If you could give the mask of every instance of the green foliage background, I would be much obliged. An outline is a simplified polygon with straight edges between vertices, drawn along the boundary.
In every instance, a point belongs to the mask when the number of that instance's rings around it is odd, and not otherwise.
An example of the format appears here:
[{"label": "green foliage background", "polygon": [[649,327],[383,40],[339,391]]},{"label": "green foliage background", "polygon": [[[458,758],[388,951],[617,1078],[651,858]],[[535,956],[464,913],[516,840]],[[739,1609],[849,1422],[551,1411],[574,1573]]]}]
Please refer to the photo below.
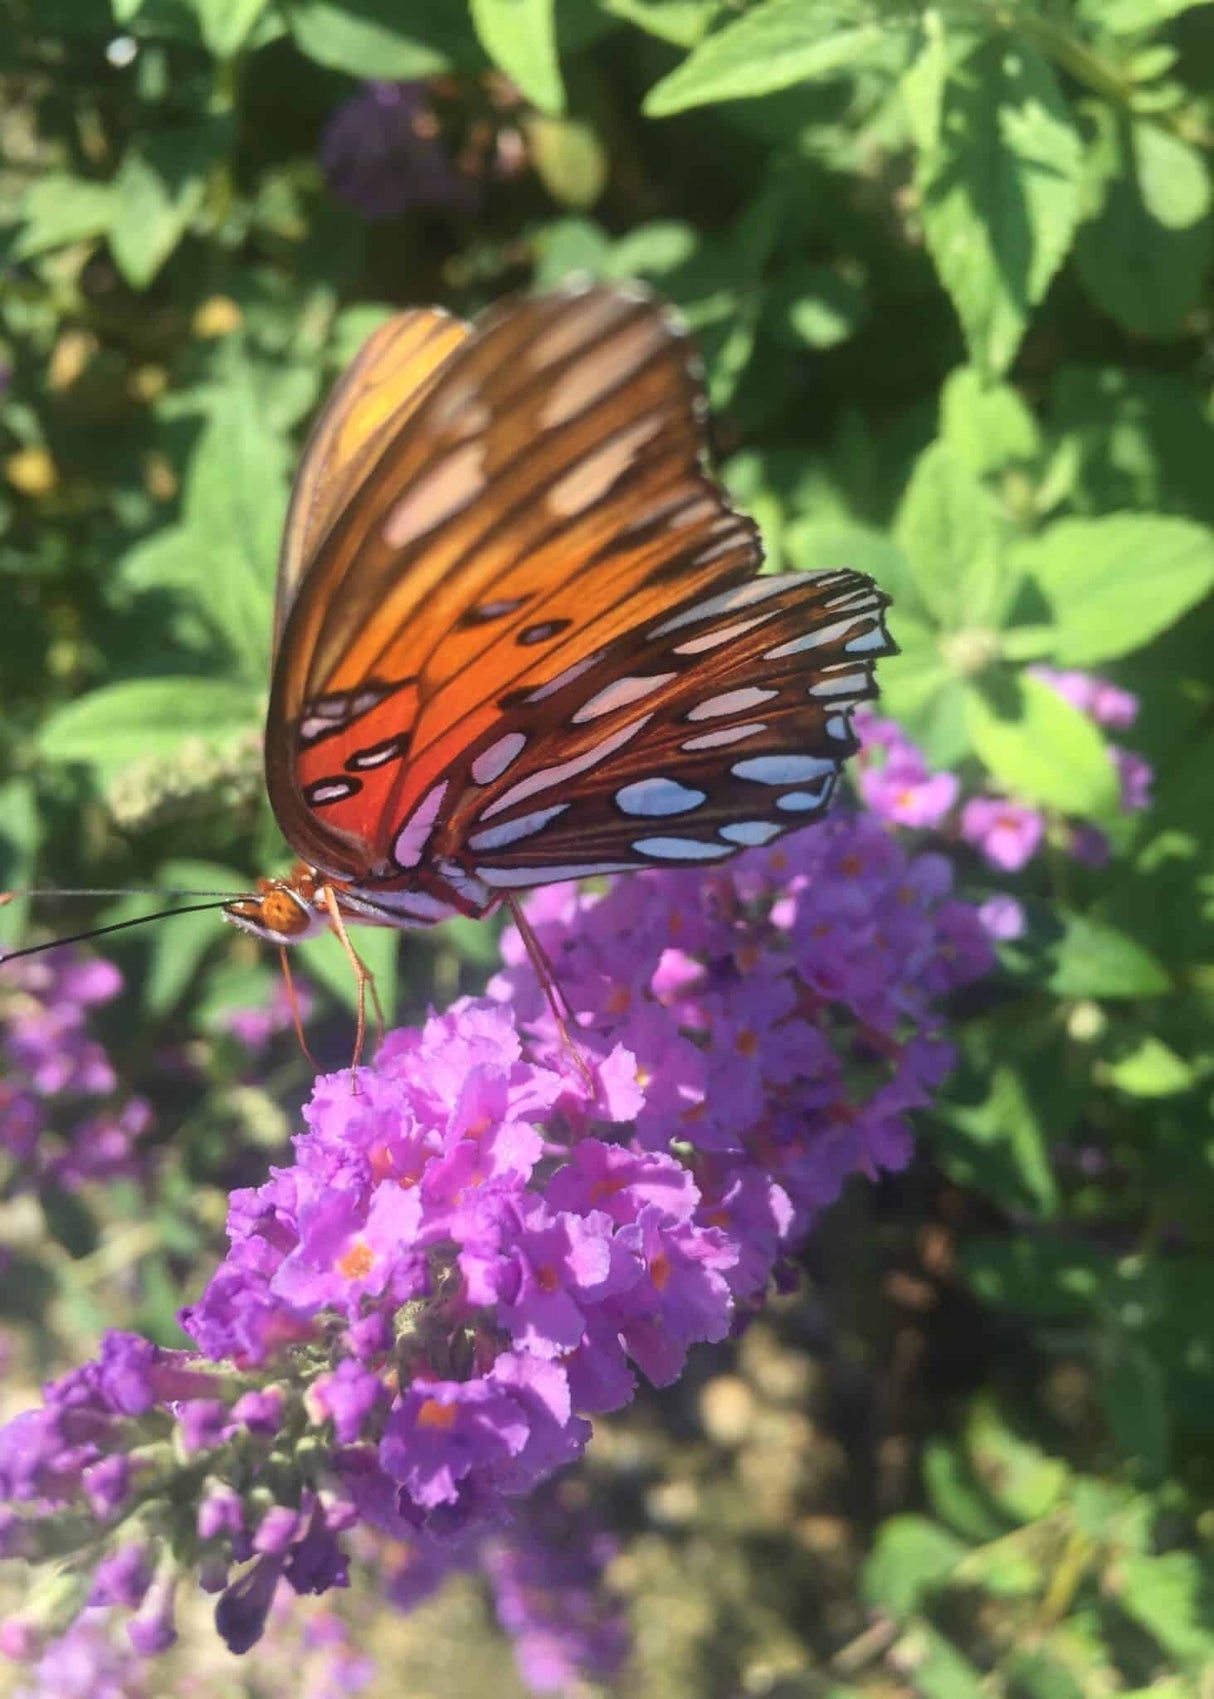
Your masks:
[{"label": "green foliage background", "polygon": [[[469,315],[507,290],[588,273],[648,279],[682,308],[705,349],[727,483],[760,523],[777,566],[859,565],[893,591],[901,656],[883,671],[885,705],[940,764],[1108,830],[1115,859],[1093,872],[1052,853],[1021,889],[1033,923],[988,996],[958,1015],[963,1059],[911,1177],[843,1206],[809,1258],[809,1303],[777,1309],[765,1357],[712,1360],[712,1379],[642,1410],[648,1496],[629,1480],[627,1428],[602,1440],[598,1490],[627,1532],[640,1640],[626,1691],[1091,1699],[1148,1689],[1168,1699],[1211,1690],[1214,1447],[1214,670],[1214,298],[1211,293],[1214,7],[1186,0],[469,0],[6,0],[1,18],[0,341],[11,374],[0,403],[0,832],[4,884],[241,886],[286,856],[260,795],[258,746],[275,553],[292,468],[312,409],[362,339],[395,306],[433,301]],[[114,947],[133,984],[107,1035],[131,1079],[157,1098],[165,1149],[153,1214],[131,1187],[88,1201],[41,1196],[41,1249],[18,1245],[0,1303],[42,1371],[116,1321],[174,1340],[173,1312],[213,1262],[226,1188],[278,1148],[307,1073],[287,1052],[253,1085],[215,1026],[221,1011],[269,996],[268,965],[206,915],[183,917]],[[432,79],[446,144],[482,162],[475,199],[372,223],[327,190],[317,152],[326,117],[366,79]],[[814,1432],[840,1463],[823,1497],[800,1481],[767,1516],[745,1470],[765,1446],[726,1436],[712,1384],[746,1388],[776,1445],[795,1443],[798,1397],[770,1391],[783,1352],[817,1385]],[[1144,702],[1135,740],[1157,768],[1156,805],[1133,821],[1117,814],[1115,772],[1100,734],[1023,670],[1033,660],[1110,670]],[[489,930],[457,926],[418,941],[366,938],[389,1002],[404,1019],[479,983],[495,948]],[[325,943],[309,947],[308,971],[337,1000],[350,995],[342,965]],[[16,902],[0,914],[7,939],[64,916]],[[183,1043],[197,1073],[188,1087],[156,1060]],[[126,1271],[120,1300],[97,1287],[98,1256]],[[340,1051],[348,1023],[333,1004],[319,1029]],[[484,164],[506,145],[516,163],[500,178]]]}]

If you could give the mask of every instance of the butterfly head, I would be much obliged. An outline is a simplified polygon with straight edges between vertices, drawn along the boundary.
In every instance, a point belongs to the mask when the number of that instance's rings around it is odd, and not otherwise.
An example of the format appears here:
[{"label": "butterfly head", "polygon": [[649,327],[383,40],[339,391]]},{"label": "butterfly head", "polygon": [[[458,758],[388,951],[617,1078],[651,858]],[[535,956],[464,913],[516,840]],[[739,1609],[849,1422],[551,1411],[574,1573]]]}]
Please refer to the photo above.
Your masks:
[{"label": "butterfly head", "polygon": [[254,894],[225,904],[223,912],[235,925],[270,943],[284,945],[297,943],[324,930],[329,924],[329,913],[320,898],[322,883],[313,870],[300,863],[285,879],[259,879]]}]

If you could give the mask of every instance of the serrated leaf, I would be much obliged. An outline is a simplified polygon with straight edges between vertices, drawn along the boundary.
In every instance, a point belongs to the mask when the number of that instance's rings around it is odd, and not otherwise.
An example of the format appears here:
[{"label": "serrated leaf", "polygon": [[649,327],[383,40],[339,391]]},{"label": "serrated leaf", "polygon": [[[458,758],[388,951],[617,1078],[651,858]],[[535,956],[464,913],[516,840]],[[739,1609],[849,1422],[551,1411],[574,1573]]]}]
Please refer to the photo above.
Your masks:
[{"label": "serrated leaf", "polygon": [[543,112],[557,117],[564,112],[565,98],[557,51],[555,0],[471,0],[471,12],[479,40],[492,62],[517,84],[522,93]]},{"label": "serrated leaf", "polygon": [[874,1549],[865,1566],[862,1585],[865,1600],[896,1617],[903,1617],[922,1604],[932,1592],[943,1586],[968,1550],[967,1545],[939,1524],[921,1515],[895,1515],[880,1525]]},{"label": "serrated leaf", "polygon": [[69,244],[99,237],[108,229],[113,210],[112,184],[93,182],[62,173],[50,173],[33,182],[23,194],[18,208],[23,224],[13,246],[13,258],[27,259]]},{"label": "serrated leaf", "polygon": [[222,739],[248,730],[261,717],[262,692],[229,681],[189,677],[129,679],[102,687],[60,708],[44,723],[37,742],[42,755],[49,760],[86,762],[106,772],[136,760],[172,754],[186,738]]},{"label": "serrated leaf", "polygon": [[1079,135],[1050,64],[1027,43],[995,34],[969,53],[946,79],[936,147],[920,150],[916,175],[925,239],[941,278],[957,310],[974,363],[986,373],[1000,374],[1013,360],[1030,318],[1069,250],[1081,211],[1082,150]]},{"label": "serrated leaf", "polygon": [[398,0],[285,0],[283,7],[292,36],[299,50],[320,64],[355,76],[375,80],[404,80],[429,76],[458,67],[477,69],[484,59],[466,9],[454,0],[410,0],[407,8]]},{"label": "serrated leaf", "polygon": [[662,117],[716,101],[752,98],[808,81],[834,77],[857,66],[884,47],[891,24],[877,20],[867,7],[844,0],[762,0],[740,17],[703,41],[680,66],[651,89],[642,107],[648,117]]},{"label": "serrated leaf", "polygon": [[1188,520],[1162,515],[1113,514],[1099,519],[1061,519],[1016,550],[1016,559],[1049,605],[1054,629],[1052,652],[1058,662],[1082,666],[1113,659],[1137,650],[1175,622],[1214,588],[1214,531]]},{"label": "serrated leaf", "polygon": [[962,456],[945,442],[935,442],[919,456],[895,519],[894,534],[909,563],[920,602],[947,631],[978,628],[995,618],[1000,600],[1000,532],[991,497]]},{"label": "serrated leaf", "polygon": [[1116,775],[1103,738],[1091,721],[1040,680],[1026,676],[1005,682],[999,696],[972,687],[967,691],[966,716],[974,750],[1000,785],[1024,801],[1092,820],[1115,814],[1119,802]]},{"label": "serrated leaf", "polygon": [[1047,978],[1047,986],[1056,996],[1113,1000],[1161,995],[1171,989],[1171,979],[1166,969],[1145,947],[1112,925],[1088,916],[1057,910],[1057,917],[1064,927],[1060,939],[1050,948],[1053,965]]},{"label": "serrated leaf", "polygon": [[1163,337],[1178,335],[1188,314],[1197,306],[1211,257],[1210,176],[1204,157],[1186,141],[1146,118],[1134,119],[1106,114],[1089,160],[1090,193],[1104,192],[1100,212],[1081,230],[1075,256],[1079,273],[1095,304],[1128,330],[1140,335]]}]

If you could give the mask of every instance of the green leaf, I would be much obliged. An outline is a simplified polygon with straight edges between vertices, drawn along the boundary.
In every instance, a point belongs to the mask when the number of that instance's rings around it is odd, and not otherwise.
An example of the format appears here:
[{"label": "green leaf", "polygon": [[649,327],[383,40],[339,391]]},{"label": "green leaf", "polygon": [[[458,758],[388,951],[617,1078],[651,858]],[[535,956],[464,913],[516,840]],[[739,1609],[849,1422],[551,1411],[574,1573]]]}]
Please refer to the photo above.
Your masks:
[{"label": "green leaf", "polygon": [[268,8],[270,0],[190,0],[190,4],[198,19],[204,42],[210,52],[222,60],[234,57],[248,42],[256,25]]},{"label": "green leaf", "polygon": [[985,1543],[1008,1531],[1006,1521],[997,1514],[986,1495],[974,1479],[967,1462],[955,1445],[933,1438],[924,1447],[922,1459],[923,1484],[933,1513],[965,1539],[977,1543]]},{"label": "green leaf", "polygon": [[[149,972],[144,986],[144,1005],[153,1015],[164,1016],[177,1006],[196,980],[201,961],[221,937],[218,912],[202,912],[168,918],[154,928]],[[239,893],[249,883],[239,872],[223,864],[189,859],[175,859],[157,868],[157,883],[167,889]],[[162,908],[164,903],[148,904]]]},{"label": "green leaf", "polygon": [[982,1302],[1052,1322],[1086,1319],[1098,1307],[1114,1276],[1114,1260],[1108,1253],[1083,1241],[1023,1234],[1013,1238],[988,1238],[969,1241],[961,1250],[961,1269],[967,1283]]},{"label": "green leaf", "polygon": [[[22,776],[9,779],[0,786],[0,889],[28,888],[33,883],[35,862],[41,836],[41,825],[35,788],[30,778]],[[0,942],[13,946],[24,934],[29,914],[29,899],[17,897],[0,907]]]},{"label": "green leaf", "polygon": [[1040,1217],[1052,1216],[1058,1208],[1058,1191],[1050,1163],[1045,1127],[1015,1069],[1001,1065],[994,1070],[986,1100],[976,1105],[941,1104],[937,1110],[939,1125],[933,1129],[933,1142],[945,1171],[956,1183],[979,1190],[1005,1207],[1025,1209]]},{"label": "green leaf", "polygon": [[897,1669],[913,1672],[913,1691],[921,1699],[988,1699],[988,1685],[985,1677],[952,1641],[925,1620],[916,1620],[904,1635],[896,1642],[889,1655],[890,1664]]},{"label": "green leaf", "polygon": [[974,749],[998,783],[1023,801],[1094,820],[1116,813],[1118,792],[1116,775],[1103,738],[1091,721],[1040,680],[1026,676],[1007,680],[999,696],[971,687],[967,692],[966,717]]},{"label": "green leaf", "polygon": [[703,41],[680,66],[651,89],[642,108],[648,117],[662,117],[716,101],[752,98],[808,81],[830,78],[860,65],[882,48],[891,25],[877,20],[863,6],[843,0],[762,0],[740,17]]},{"label": "green leaf", "polygon": [[537,113],[529,115],[524,125],[534,170],[556,204],[571,208],[589,208],[600,199],[608,181],[610,166],[606,151],[593,127],[579,120],[554,118]]},{"label": "green leaf", "polygon": [[1053,655],[1061,663],[1083,666],[1132,653],[1166,629],[1214,589],[1214,531],[1188,520],[1155,514],[1114,514],[1099,519],[1061,519],[1016,550],[1016,559],[1049,605],[1054,626]]},{"label": "green leaf", "polygon": [[1123,1611],[1157,1640],[1167,1653],[1195,1675],[1214,1669],[1214,1630],[1211,1626],[1210,1601],[1214,1577],[1193,1553],[1177,1549],[1160,1556],[1128,1554],[1118,1566],[1117,1601]]},{"label": "green leaf", "polygon": [[[352,965],[338,939],[331,933],[304,940],[297,948],[297,955],[306,973],[328,990],[352,1013],[357,1010],[357,981]],[[390,1026],[396,1013],[398,989],[397,963],[400,934],[391,928],[355,928],[354,947],[375,980],[386,1023]],[[373,1000],[368,992],[367,1005],[368,1039],[368,1058],[373,1054],[375,1013]],[[351,1049],[355,1039],[351,1029]]]},{"label": "green leaf", "polygon": [[852,337],[867,311],[865,292],[860,283],[826,266],[797,261],[783,271],[770,287],[767,310],[777,331],[793,345],[824,349],[833,347]]},{"label": "green leaf", "polygon": [[974,363],[986,373],[1002,373],[1015,357],[1033,306],[1040,302],[1070,247],[1081,210],[1082,151],[1079,135],[1050,64],[1027,43],[995,34],[968,54],[947,78],[936,146],[920,149],[916,174],[926,244],[959,316]]},{"label": "green leaf", "polygon": [[287,502],[289,455],[285,442],[266,427],[249,384],[237,378],[216,395],[205,429],[189,465],[184,498],[184,525],[197,550],[193,593],[231,648],[243,674],[252,684],[263,681],[267,672],[276,559]]},{"label": "green leaf", "polygon": [[1114,1437],[1125,1452],[1141,1461],[1152,1480],[1159,1481],[1167,1472],[1169,1461],[1169,1428],[1165,1377],[1158,1362],[1143,1344],[1120,1329],[1110,1330],[1100,1344],[1100,1380],[1103,1405]]},{"label": "green leaf", "polygon": [[1071,1473],[1063,1460],[1049,1457],[1038,1445],[1011,1429],[992,1400],[981,1396],[973,1405],[965,1430],[966,1453],[976,1476],[997,1508],[1017,1523],[1030,1523],[1046,1515],[1056,1506],[1065,1490]]},{"label": "green leaf", "polygon": [[230,140],[230,126],[217,120],[186,129],[159,132],[129,146],[112,187],[113,200],[109,231],[110,246],[117,266],[134,289],[145,289],[172,253],[202,204],[208,170]]},{"label": "green leaf", "polygon": [[14,259],[27,259],[69,244],[99,237],[108,229],[113,209],[113,185],[85,180],[65,173],[52,173],[39,178],[26,189],[17,209],[24,224],[13,246]]},{"label": "green leaf", "polygon": [[1100,1077],[1127,1095],[1138,1098],[1156,1099],[1170,1097],[1191,1089],[1197,1079],[1193,1067],[1158,1037],[1150,1032],[1138,1035],[1129,1048],[1121,1050],[1114,1059],[1101,1063]]},{"label": "green leaf", "polygon": [[1061,937],[1051,948],[1053,964],[1047,980],[1048,987],[1056,996],[1113,1000],[1161,995],[1171,990],[1171,980],[1164,966],[1142,945],[1113,926],[1087,916],[1060,910],[1055,911],[1064,928]]},{"label": "green leaf", "polygon": [[1148,119],[1132,119],[1106,112],[1088,163],[1093,195],[1104,189],[1101,210],[1081,231],[1075,255],[1079,274],[1096,305],[1127,329],[1139,335],[1163,337],[1178,335],[1188,314],[1197,306],[1211,257],[1210,178],[1204,158],[1193,146]]},{"label": "green leaf", "polygon": [[945,1585],[959,1561],[965,1556],[969,1547],[946,1529],[922,1515],[894,1515],[880,1526],[873,1550],[865,1566],[862,1585],[865,1600],[896,1617],[903,1617],[925,1602],[931,1593]]},{"label": "green leaf", "polygon": [[611,15],[633,23],[647,32],[676,46],[687,48],[693,47],[704,37],[713,21],[722,9],[722,0],[603,0],[604,10]]},{"label": "green leaf", "polygon": [[1210,0],[1081,0],[1081,9],[1092,17],[1092,21],[1111,33],[1129,35],[1147,31],[1199,7],[1208,4]]},{"label": "green leaf", "polygon": [[491,61],[516,83],[523,94],[543,112],[557,116],[564,112],[565,98],[557,52],[555,0],[471,0],[471,12],[478,37]]},{"label": "green leaf", "polygon": [[991,497],[964,458],[945,442],[935,442],[919,456],[895,520],[894,534],[909,563],[919,598],[939,625],[950,631],[979,629],[996,617],[1000,601],[1000,533]]},{"label": "green leaf", "polygon": [[946,381],[941,396],[941,439],[981,476],[1001,471],[1009,466],[1034,460],[1041,451],[1041,438],[1034,415],[1015,389],[1005,383],[989,382],[972,365],[957,368]]},{"label": "green leaf", "polygon": [[186,738],[222,739],[245,731],[260,718],[262,693],[229,681],[189,677],[130,679],[104,686],[58,709],[43,725],[37,744],[43,756],[49,760],[86,762],[106,770],[149,757],[171,755]]},{"label": "green leaf", "polygon": [[282,0],[288,24],[298,49],[319,64],[365,79],[400,80],[430,76],[457,66],[474,69],[484,60],[466,10],[455,0],[410,0],[406,7],[398,0]]}]

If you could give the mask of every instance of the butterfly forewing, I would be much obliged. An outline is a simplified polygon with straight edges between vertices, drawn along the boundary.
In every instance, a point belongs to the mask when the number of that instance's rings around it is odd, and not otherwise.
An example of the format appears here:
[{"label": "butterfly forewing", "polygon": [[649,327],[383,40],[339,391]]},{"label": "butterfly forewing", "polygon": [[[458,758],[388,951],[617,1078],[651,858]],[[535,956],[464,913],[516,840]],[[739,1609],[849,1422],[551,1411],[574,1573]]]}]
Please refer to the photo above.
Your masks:
[{"label": "butterfly forewing", "polygon": [[636,291],[594,286],[506,304],[465,336],[452,320],[407,324],[363,355],[320,421],[293,504],[280,602],[288,606],[275,671],[266,749],[272,802],[289,841],[312,864],[354,885],[368,903],[397,888],[457,889],[465,909],[483,909],[500,892],[599,868],[712,860],[810,819],[825,806],[838,764],[853,746],[846,710],[872,691],[872,660],[889,646],[880,622],[884,598],[859,574],[755,578],[762,558],[754,525],[731,510],[703,469],[704,407],[696,357],[681,330],[654,300]]}]

